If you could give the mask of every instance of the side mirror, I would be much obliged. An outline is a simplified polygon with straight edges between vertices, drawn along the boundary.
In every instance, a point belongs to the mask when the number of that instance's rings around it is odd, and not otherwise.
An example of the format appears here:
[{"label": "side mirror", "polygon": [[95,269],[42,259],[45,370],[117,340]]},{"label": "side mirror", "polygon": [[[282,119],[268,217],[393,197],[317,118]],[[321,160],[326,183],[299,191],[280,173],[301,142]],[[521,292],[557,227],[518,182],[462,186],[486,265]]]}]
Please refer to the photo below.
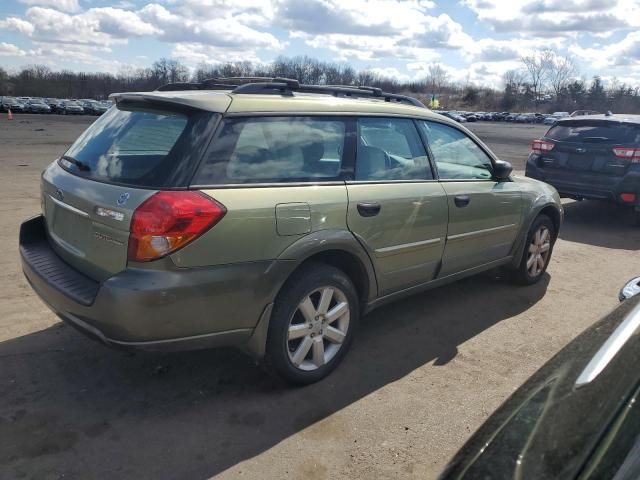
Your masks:
[{"label": "side mirror", "polygon": [[619,292],[619,299],[621,302],[630,298],[636,295],[640,294],[640,277],[636,277],[628,282]]},{"label": "side mirror", "polygon": [[508,180],[513,170],[512,165],[506,161],[498,160],[494,162],[494,178],[499,181],[503,181]]}]

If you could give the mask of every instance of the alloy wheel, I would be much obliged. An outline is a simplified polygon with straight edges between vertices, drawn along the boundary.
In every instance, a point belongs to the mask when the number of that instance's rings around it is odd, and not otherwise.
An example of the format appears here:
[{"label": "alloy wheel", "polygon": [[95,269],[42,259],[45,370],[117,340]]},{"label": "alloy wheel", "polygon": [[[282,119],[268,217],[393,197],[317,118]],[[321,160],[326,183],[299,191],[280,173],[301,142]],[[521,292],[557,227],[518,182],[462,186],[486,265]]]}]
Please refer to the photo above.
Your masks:
[{"label": "alloy wheel", "polygon": [[289,324],[287,338],[287,344],[290,362],[297,368],[306,371],[316,370],[331,361],[340,349],[345,340],[349,326],[350,314],[349,302],[344,292],[334,286],[324,286],[313,291],[302,299],[291,318]]},{"label": "alloy wheel", "polygon": [[543,225],[535,233],[528,248],[528,254],[526,266],[530,276],[535,277],[539,275],[544,269],[550,253],[551,247],[551,232],[547,227]]}]

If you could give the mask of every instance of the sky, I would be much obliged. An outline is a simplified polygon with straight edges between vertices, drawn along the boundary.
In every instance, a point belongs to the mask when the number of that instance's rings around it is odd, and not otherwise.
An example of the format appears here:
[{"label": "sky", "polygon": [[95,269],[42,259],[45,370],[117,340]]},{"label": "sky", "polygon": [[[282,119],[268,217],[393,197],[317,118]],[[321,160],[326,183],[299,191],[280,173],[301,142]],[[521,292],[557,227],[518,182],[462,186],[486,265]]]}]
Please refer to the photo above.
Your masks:
[{"label": "sky", "polygon": [[582,76],[587,79],[597,74],[608,80],[615,78],[622,83],[640,87],[640,0],[230,0],[0,0],[0,66],[9,70],[28,64],[44,64],[55,70],[100,71],[115,73],[130,68],[146,67],[160,57],[176,58],[193,69],[200,64],[244,60],[268,62],[279,56],[306,55],[323,60],[349,63],[359,70],[366,69],[403,80],[424,78],[429,64],[440,63],[452,80],[499,88],[504,71],[521,66],[520,58],[543,48],[553,48],[560,54],[575,58]]}]

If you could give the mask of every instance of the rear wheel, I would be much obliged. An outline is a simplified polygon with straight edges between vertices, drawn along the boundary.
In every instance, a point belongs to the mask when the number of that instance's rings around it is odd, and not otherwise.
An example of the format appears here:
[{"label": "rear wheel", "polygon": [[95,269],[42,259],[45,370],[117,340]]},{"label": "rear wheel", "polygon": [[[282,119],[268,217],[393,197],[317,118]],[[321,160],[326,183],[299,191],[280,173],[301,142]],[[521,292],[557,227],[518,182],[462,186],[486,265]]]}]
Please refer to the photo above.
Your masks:
[{"label": "rear wheel", "polygon": [[348,276],[338,269],[321,263],[313,263],[296,273],[284,286],[275,303],[270,324],[267,345],[267,358],[269,363],[278,374],[288,381],[297,384],[308,384],[313,383],[327,376],[340,362],[350,346],[359,314],[358,295]]},{"label": "rear wheel", "polygon": [[556,236],[555,227],[551,219],[545,215],[539,215],[534,221],[527,235],[526,243],[522,258],[519,266],[515,273],[515,278],[518,283],[525,285],[531,285],[540,281],[547,269],[551,256]]}]

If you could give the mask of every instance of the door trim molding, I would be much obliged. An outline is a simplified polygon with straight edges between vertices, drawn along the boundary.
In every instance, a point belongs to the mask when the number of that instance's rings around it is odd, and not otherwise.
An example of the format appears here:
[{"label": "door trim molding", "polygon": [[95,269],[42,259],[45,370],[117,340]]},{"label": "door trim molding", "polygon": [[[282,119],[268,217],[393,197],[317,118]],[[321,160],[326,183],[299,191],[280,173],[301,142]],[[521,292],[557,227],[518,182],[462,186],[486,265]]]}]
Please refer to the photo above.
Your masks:
[{"label": "door trim molding", "polygon": [[403,244],[380,248],[375,250],[374,251],[377,257],[385,257],[408,252],[413,250],[417,250],[426,247],[430,247],[438,245],[442,242],[442,238],[436,238],[422,241]]},{"label": "door trim molding", "polygon": [[517,224],[509,224],[496,227],[468,232],[452,235],[447,235],[447,241],[454,241],[467,239],[478,236],[482,236],[491,234],[496,232],[510,230],[517,228]]}]

